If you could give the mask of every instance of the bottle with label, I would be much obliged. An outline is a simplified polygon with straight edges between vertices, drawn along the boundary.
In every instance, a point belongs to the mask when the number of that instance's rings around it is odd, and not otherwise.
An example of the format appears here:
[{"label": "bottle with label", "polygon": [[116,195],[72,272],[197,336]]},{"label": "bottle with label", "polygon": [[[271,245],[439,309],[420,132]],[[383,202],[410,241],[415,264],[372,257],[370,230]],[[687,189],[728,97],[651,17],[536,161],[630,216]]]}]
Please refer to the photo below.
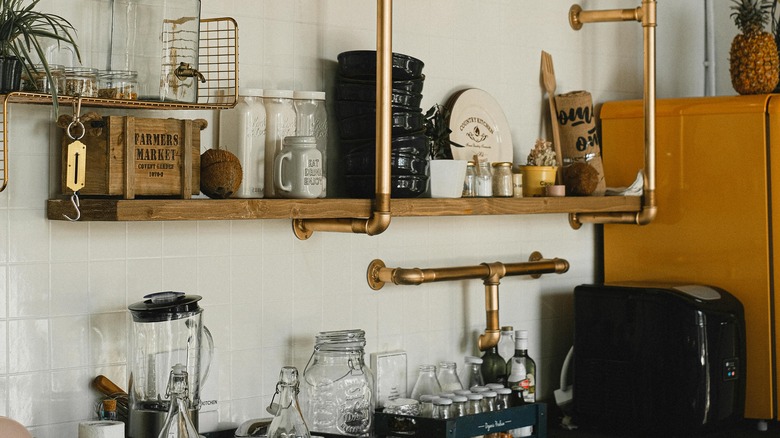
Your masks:
[{"label": "bottle with label", "polygon": [[326,93],[319,91],[295,91],[293,97],[294,106],[296,113],[296,135],[301,136],[313,136],[316,140],[316,148],[320,151],[322,162],[322,184],[323,190],[319,197],[323,198],[326,196],[327,170],[327,159],[328,127],[328,118],[326,108]]},{"label": "bottle with label", "polygon": [[282,149],[284,137],[296,135],[296,116],[293,104],[293,92],[289,90],[265,90],[263,100],[266,113],[266,134],[264,158],[264,197],[269,198],[278,198],[274,183],[275,178],[273,169],[276,156]]},{"label": "bottle with label", "polygon": [[483,354],[482,358],[483,362],[481,366],[481,372],[484,379],[485,383],[497,383],[504,384],[506,383],[507,373],[506,361],[499,355],[497,346],[492,346]]},{"label": "bottle with label", "polygon": [[[515,343],[516,347],[514,356],[509,362],[510,373],[508,379],[508,386],[512,389],[511,404],[516,405],[535,402],[536,383],[536,366],[534,361],[528,354],[528,335],[526,330],[517,330],[515,333]],[[527,426],[513,430],[513,437],[522,437],[531,436],[532,432],[532,426]]]},{"label": "bottle with label", "polygon": [[234,196],[240,198],[262,198],[264,194],[264,183],[265,165],[264,160],[266,136],[266,112],[262,101],[263,95],[263,89],[242,89],[242,94],[234,108],[220,112],[219,147],[232,153],[239,159],[242,167],[242,179],[238,190]]}]

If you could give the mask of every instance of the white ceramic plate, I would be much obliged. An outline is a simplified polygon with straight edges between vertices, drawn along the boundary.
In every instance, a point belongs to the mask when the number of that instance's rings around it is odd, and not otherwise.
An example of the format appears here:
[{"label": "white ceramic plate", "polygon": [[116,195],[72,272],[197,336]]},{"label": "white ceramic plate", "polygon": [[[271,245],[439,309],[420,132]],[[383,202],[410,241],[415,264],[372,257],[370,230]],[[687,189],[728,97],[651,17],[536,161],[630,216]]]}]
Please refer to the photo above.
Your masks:
[{"label": "white ceramic plate", "polygon": [[451,98],[447,105],[451,112],[449,124],[451,141],[465,147],[452,146],[453,158],[457,160],[472,160],[475,154],[485,158],[489,162],[513,162],[513,148],[510,130],[506,117],[497,101],[488,93],[480,89],[465,89]]}]

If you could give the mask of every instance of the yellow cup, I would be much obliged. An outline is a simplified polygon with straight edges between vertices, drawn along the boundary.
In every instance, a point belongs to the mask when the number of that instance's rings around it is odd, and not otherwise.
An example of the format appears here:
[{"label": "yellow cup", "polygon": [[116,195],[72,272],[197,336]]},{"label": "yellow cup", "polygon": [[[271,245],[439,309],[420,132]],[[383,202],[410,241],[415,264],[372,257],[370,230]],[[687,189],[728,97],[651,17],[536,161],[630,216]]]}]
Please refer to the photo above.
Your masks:
[{"label": "yellow cup", "polygon": [[536,197],[545,196],[545,187],[555,184],[557,166],[520,166],[520,169],[523,175],[523,193],[524,197]]}]

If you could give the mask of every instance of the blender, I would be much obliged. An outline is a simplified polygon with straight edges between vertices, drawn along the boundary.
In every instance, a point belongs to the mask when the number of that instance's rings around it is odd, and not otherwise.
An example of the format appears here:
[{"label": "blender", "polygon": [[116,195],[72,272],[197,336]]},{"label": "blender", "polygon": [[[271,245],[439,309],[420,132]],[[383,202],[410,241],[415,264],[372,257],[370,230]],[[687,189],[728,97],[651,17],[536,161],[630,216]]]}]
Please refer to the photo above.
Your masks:
[{"label": "blender", "polygon": [[200,403],[200,388],[207,377],[213,353],[213,338],[202,322],[202,309],[198,304],[202,297],[197,295],[186,295],[181,292],[159,292],[145,296],[143,301],[128,306],[132,317],[132,328],[130,360],[128,437],[134,438],[156,437],[163,426],[170,404],[170,396],[166,396],[171,371],[175,365],[181,364],[186,368],[189,392],[188,399],[189,415],[197,428]]}]

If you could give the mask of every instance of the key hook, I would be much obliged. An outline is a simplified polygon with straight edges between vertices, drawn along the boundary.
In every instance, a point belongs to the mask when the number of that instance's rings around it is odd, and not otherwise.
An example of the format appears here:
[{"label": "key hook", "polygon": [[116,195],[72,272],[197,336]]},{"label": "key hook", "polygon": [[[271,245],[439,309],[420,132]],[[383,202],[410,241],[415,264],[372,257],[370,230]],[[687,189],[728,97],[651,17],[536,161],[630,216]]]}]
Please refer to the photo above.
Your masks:
[{"label": "key hook", "polygon": [[81,216],[80,205],[79,197],[77,192],[74,192],[71,196],[71,202],[73,205],[76,212],[76,217],[72,218],[65,214],[63,214],[63,217],[72,222],[75,222],[79,220]]}]

